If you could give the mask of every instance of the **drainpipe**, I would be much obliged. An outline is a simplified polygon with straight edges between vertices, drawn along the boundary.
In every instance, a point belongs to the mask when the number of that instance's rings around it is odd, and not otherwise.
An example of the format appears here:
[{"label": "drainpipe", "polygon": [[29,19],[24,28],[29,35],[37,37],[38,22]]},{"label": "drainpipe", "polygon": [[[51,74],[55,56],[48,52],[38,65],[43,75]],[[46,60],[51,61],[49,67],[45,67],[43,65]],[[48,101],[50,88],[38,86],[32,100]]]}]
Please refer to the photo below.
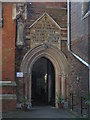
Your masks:
[{"label": "drainpipe", "polygon": [[70,53],[70,9],[69,0],[67,0],[67,20],[68,18],[67,22],[68,32],[68,50]]},{"label": "drainpipe", "polygon": [[[89,83],[88,81],[89,85],[89,94],[90,92],[90,64],[89,67]],[[89,120],[90,118],[90,104],[89,107],[88,114]],[[89,100],[90,98],[90,93],[89,95]]]},{"label": "drainpipe", "polygon": [[[89,64],[77,55],[71,51],[70,46],[70,2],[71,1],[67,0],[67,17],[68,21],[67,25],[68,29],[68,51],[76,58],[86,66],[88,67],[89,73],[89,80],[88,85],[89,89],[88,90],[90,94],[90,64]],[[90,119],[90,104],[89,106],[89,112],[88,113]]]}]

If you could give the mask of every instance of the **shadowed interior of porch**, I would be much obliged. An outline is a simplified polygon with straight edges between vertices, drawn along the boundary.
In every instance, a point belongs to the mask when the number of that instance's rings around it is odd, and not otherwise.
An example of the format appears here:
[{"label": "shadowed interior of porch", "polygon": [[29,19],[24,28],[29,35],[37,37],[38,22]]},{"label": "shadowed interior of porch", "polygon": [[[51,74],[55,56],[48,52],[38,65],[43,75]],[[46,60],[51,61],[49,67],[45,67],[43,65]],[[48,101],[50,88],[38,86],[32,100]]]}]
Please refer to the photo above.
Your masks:
[{"label": "shadowed interior of porch", "polygon": [[43,57],[39,59],[34,63],[32,71],[32,103],[33,107],[35,105],[51,105],[55,106],[55,71],[52,63],[47,59]]}]

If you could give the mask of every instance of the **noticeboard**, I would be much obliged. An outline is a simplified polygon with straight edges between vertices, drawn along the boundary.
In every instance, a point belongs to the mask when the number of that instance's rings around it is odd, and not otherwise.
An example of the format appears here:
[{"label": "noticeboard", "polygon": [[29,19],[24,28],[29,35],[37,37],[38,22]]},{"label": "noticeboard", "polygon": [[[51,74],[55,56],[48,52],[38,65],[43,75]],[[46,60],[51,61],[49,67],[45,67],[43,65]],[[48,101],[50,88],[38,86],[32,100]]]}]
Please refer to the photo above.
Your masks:
[{"label": "noticeboard", "polygon": [[19,77],[23,77],[23,73],[21,72],[17,72],[16,76]]}]

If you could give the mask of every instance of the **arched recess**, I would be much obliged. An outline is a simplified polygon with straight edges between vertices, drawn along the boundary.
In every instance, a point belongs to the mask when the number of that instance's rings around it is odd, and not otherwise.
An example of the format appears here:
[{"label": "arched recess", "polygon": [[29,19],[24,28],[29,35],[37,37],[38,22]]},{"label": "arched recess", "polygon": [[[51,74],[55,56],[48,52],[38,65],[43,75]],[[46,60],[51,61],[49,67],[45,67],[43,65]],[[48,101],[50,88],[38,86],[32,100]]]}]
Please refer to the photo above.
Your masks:
[{"label": "arched recess", "polygon": [[58,49],[58,48],[53,45],[51,45],[44,43],[46,44],[41,44],[28,51],[24,57],[21,64],[21,73],[22,71],[24,75],[25,87],[25,96],[28,100],[31,105],[31,83],[32,79],[31,77],[32,69],[33,65],[39,58],[44,57],[50,60],[54,67],[55,71],[55,97],[56,99],[56,94],[58,94],[62,95],[65,100],[66,94],[66,87],[65,89],[66,84],[65,86],[66,81],[66,77],[68,73],[67,72],[67,60],[65,56],[62,52],[62,51]]}]

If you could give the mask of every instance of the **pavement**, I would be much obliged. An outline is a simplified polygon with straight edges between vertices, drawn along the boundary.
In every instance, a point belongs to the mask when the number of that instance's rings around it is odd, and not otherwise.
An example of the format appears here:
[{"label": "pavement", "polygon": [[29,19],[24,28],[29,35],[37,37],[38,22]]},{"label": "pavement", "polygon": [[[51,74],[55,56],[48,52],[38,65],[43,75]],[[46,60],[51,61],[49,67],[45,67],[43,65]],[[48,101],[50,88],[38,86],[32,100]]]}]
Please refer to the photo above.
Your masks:
[{"label": "pavement", "polygon": [[59,109],[55,107],[49,106],[36,106],[34,107],[33,107],[29,110],[27,111],[17,110],[6,113],[3,113],[3,118],[75,118],[75,116],[71,113],[64,109]]}]

